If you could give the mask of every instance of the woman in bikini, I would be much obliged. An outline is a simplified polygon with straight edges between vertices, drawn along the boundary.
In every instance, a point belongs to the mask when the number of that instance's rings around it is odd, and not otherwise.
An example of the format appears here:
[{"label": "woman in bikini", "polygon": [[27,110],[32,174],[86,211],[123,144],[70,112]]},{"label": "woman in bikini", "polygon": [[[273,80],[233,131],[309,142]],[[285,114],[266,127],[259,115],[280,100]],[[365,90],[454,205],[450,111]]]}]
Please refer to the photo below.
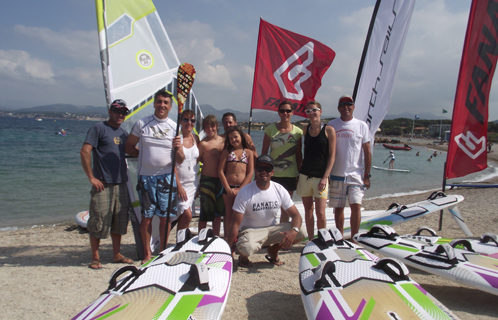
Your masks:
[{"label": "woman in bikini", "polygon": [[224,188],[223,195],[225,207],[224,228],[225,238],[228,239],[228,234],[231,226],[232,208],[235,198],[240,188],[250,183],[254,172],[254,161],[253,152],[248,148],[248,144],[244,136],[243,132],[239,126],[228,127],[226,132],[226,136],[224,148],[220,158],[219,169],[219,177]]}]

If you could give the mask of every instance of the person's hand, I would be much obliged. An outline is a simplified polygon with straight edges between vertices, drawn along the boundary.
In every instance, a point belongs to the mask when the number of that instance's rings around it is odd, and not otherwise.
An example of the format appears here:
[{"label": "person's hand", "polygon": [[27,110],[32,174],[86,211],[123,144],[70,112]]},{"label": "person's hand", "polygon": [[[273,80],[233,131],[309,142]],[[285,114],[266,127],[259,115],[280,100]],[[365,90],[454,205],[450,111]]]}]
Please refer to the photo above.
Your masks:
[{"label": "person's hand", "polygon": [[328,177],[323,177],[320,181],[318,185],[318,189],[320,192],[324,190],[325,190],[326,187],[328,182]]},{"label": "person's hand", "polygon": [[184,188],[182,186],[178,186],[178,196],[181,201],[187,201],[188,197],[186,192]]},{"label": "person's hand", "polygon": [[370,178],[366,177],[368,178],[364,178],[364,184],[366,189],[369,189],[370,187]]},{"label": "person's hand", "polygon": [[294,230],[288,230],[290,231],[280,232],[280,234],[284,235],[284,239],[280,242],[280,246],[285,250],[290,249],[294,241],[297,234],[298,233]]},{"label": "person's hand", "polygon": [[180,136],[176,136],[175,138],[174,136],[173,142],[173,146],[174,148],[178,148],[182,146],[181,136],[180,138]]},{"label": "person's hand", "polygon": [[93,176],[90,180],[90,182],[95,188],[98,192],[100,192],[104,190],[104,186],[102,182],[94,177]]}]

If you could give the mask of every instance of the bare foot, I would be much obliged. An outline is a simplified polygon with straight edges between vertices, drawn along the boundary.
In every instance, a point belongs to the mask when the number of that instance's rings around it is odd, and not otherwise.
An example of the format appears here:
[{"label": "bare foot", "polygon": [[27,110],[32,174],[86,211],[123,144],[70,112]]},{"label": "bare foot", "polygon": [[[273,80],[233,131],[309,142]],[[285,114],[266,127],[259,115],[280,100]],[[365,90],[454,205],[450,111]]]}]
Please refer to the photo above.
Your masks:
[{"label": "bare foot", "polygon": [[239,256],[239,265],[240,267],[249,268],[253,266],[253,264],[251,262],[248,258],[248,257]]}]

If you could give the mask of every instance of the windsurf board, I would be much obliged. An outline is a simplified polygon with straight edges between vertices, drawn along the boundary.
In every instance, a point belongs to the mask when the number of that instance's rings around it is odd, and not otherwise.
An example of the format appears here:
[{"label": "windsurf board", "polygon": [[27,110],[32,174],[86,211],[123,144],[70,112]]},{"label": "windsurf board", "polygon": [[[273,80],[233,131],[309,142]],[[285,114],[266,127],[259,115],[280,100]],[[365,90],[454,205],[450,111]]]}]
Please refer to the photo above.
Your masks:
[{"label": "windsurf board", "polygon": [[408,265],[424,271],[433,274],[464,284],[498,296],[498,259],[483,255],[463,249],[453,248],[449,243],[441,244],[423,243],[419,241],[400,237],[393,228],[383,225],[376,225],[368,232],[354,237],[355,241],[361,245],[376,251],[387,256],[398,259]]},{"label": "windsurf board", "polygon": [[301,295],[308,319],[455,319],[457,317],[408,276],[409,272],[404,264],[394,259],[388,258],[380,259],[369,251],[343,239],[338,229],[319,229],[319,236],[305,246],[300,259],[299,276]]},{"label": "windsurf board", "polygon": [[[178,230],[177,244],[168,248],[139,268],[132,266],[125,266],[115,271],[112,276],[107,290],[96,300],[75,316],[72,320],[95,319],[202,319],[220,319],[225,308],[229,293],[232,274],[233,261],[230,248],[226,241],[212,234],[212,230],[203,229],[198,236],[192,236],[188,229]],[[128,271],[132,273],[123,276]]]}]

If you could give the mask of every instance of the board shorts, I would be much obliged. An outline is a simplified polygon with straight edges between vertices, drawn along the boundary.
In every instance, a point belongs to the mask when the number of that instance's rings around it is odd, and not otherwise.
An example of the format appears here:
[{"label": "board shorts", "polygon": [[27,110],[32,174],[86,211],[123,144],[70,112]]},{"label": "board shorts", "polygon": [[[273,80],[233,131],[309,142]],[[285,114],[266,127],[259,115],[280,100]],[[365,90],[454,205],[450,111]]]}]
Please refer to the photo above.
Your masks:
[{"label": "board shorts", "polygon": [[296,182],[296,177],[273,177],[275,176],[271,177],[271,181],[273,181],[280,184],[288,191],[295,191],[297,183]]},{"label": "board shorts", "polygon": [[201,175],[199,186],[200,194],[200,221],[213,221],[217,217],[221,217],[225,215],[225,209],[223,197],[223,188],[220,178],[212,177]]},{"label": "board shorts", "polygon": [[[165,174],[161,175],[153,176],[142,175],[138,177],[137,190],[141,207],[141,213],[144,218],[151,218],[155,215],[161,218],[167,217],[168,211],[169,194],[171,190],[171,174]],[[170,216],[176,216],[177,208],[177,191],[176,178],[173,182]]]},{"label": "board shorts", "polygon": [[349,204],[361,204],[363,197],[365,193],[365,188],[361,179],[361,177],[355,176],[342,177],[330,175],[329,178],[329,196],[328,207],[339,208],[347,207],[345,206],[349,200]]},{"label": "board shorts", "polygon": [[[243,228],[238,235],[236,245],[237,249],[242,255],[247,256],[255,254],[263,247],[279,243],[285,238],[281,233],[292,229],[292,225],[291,222],[285,222],[274,226],[259,228]],[[299,241],[306,237],[306,232],[302,225],[294,240]]]},{"label": "board shorts", "polygon": [[323,199],[327,199],[328,195],[328,181],[325,187],[322,191],[318,190],[318,186],[320,182],[321,178],[311,177],[306,176],[308,175],[300,174],[298,183],[297,188],[297,194],[301,197],[311,197]]},{"label": "board shorts", "polygon": [[99,239],[105,239],[109,237],[109,233],[123,235],[127,233],[127,229],[129,217],[128,209],[129,209],[128,193],[126,183],[116,184],[108,184],[104,183],[104,190],[99,193],[93,185],[90,193],[91,195],[89,217],[87,224],[87,228],[91,237]]}]

